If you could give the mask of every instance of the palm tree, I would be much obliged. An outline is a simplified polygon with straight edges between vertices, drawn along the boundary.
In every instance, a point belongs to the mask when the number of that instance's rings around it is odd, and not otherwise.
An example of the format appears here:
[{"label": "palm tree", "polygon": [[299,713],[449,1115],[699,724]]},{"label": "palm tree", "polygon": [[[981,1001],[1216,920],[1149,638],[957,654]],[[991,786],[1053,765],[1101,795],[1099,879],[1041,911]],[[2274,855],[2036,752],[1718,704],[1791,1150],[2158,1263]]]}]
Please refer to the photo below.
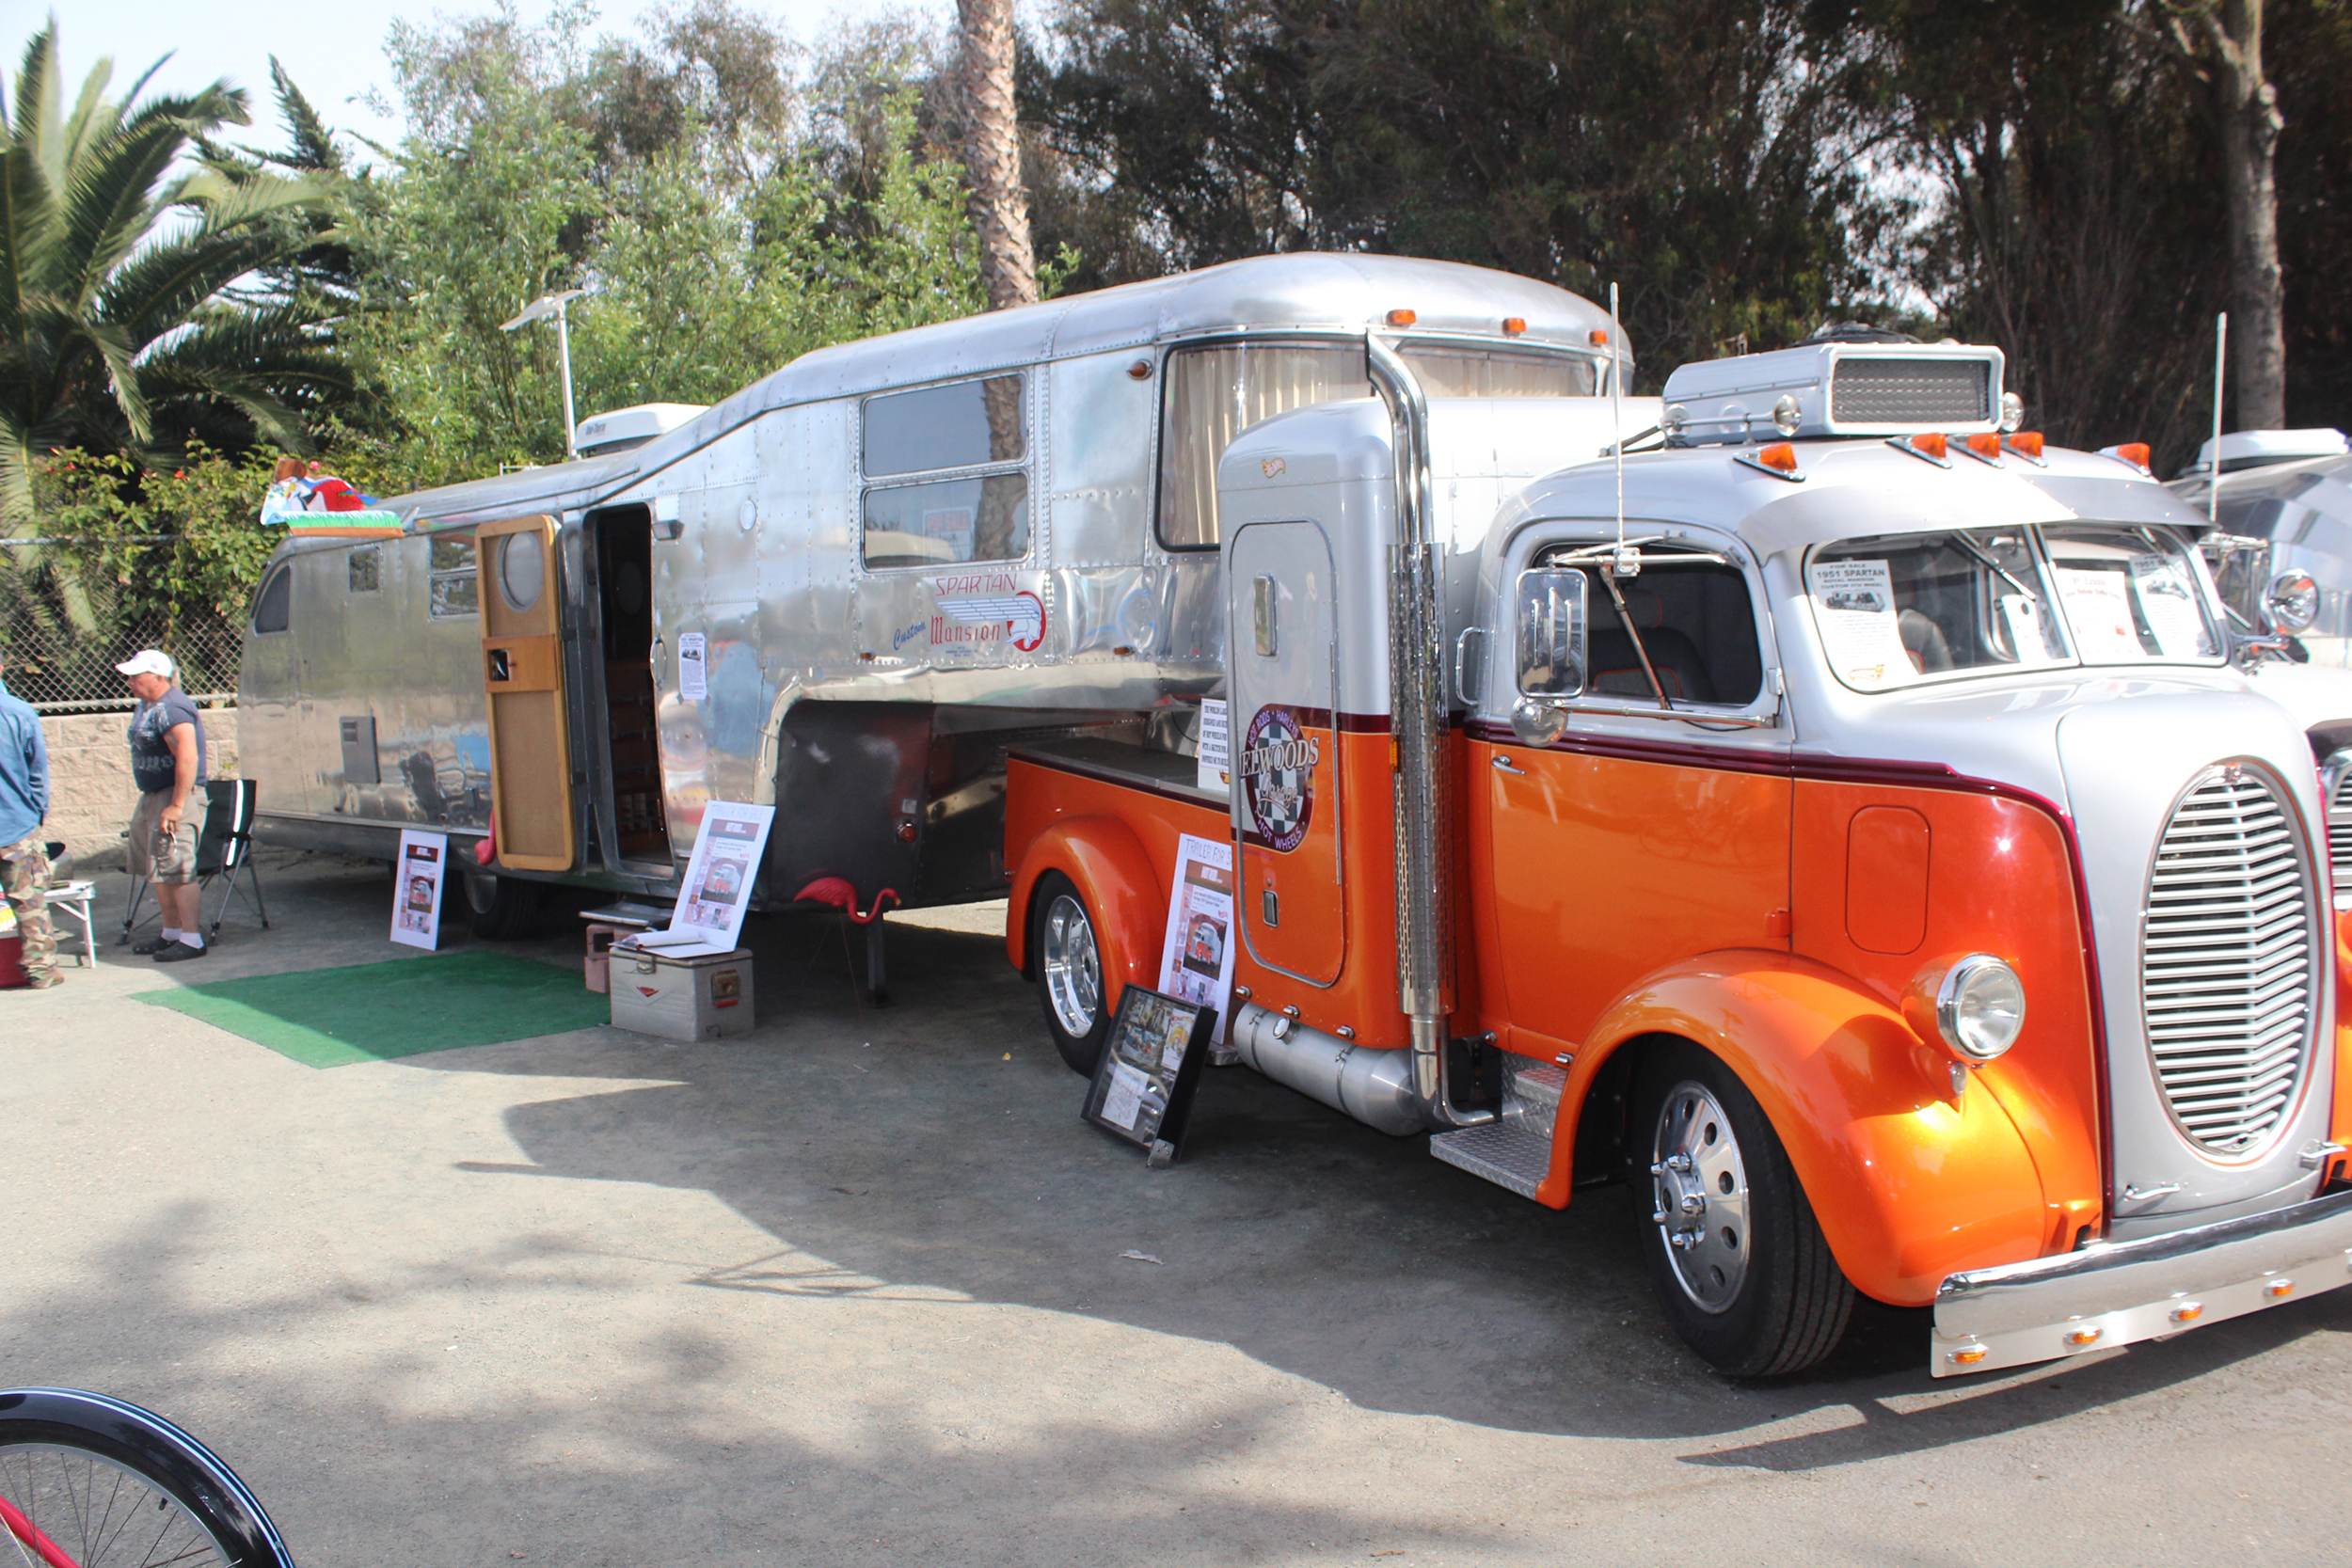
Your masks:
[{"label": "palm tree", "polygon": [[193,433],[218,439],[224,426],[295,452],[310,450],[304,415],[353,386],[317,298],[251,286],[320,242],[314,226],[293,220],[328,207],[326,184],[277,175],[219,154],[208,139],[224,125],[250,123],[245,95],[221,81],[190,96],[160,94],[138,101],[152,69],[119,102],[103,97],[113,62],[98,62],[69,112],[61,104],[55,18],[26,46],[11,107],[0,103],[0,531],[21,531],[33,515],[33,467],[40,453],[69,445],[119,451],[156,464]]}]

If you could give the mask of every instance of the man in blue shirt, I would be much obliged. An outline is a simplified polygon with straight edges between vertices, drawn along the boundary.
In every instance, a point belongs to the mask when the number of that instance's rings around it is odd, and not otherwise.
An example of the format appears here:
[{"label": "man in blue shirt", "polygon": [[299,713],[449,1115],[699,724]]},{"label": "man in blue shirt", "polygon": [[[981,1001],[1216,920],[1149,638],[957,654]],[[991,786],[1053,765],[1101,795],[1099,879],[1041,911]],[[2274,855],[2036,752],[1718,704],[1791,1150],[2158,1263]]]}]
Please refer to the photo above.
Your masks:
[{"label": "man in blue shirt", "polygon": [[46,989],[62,983],[56,969],[55,935],[46,912],[44,891],[52,875],[41,832],[50,793],[45,742],[39,719],[29,705],[11,695],[0,677],[0,885],[12,911],[22,943],[21,963],[31,988]]},{"label": "man in blue shirt", "polygon": [[141,793],[127,837],[131,873],[151,878],[164,922],[160,935],[133,948],[164,963],[201,957],[207,951],[199,928],[199,891],[197,877],[198,821],[188,812],[192,794],[205,780],[205,737],[199,710],[178,685],[174,661],[160,650],[147,649],[117,666],[141,705],[128,731],[135,782]]}]

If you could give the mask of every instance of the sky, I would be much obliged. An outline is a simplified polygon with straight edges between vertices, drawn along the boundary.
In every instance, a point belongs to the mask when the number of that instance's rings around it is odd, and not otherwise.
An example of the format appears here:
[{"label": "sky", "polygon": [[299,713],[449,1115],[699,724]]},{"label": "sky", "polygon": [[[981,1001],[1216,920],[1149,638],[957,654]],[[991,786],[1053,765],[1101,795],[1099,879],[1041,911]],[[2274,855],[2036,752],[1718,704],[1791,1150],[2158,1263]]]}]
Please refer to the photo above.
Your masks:
[{"label": "sky", "polygon": [[[379,114],[362,102],[373,88],[389,105],[394,100],[382,45],[395,17],[424,24],[436,15],[463,16],[488,11],[486,0],[0,0],[0,49],[6,52],[6,79],[11,86],[24,44],[53,12],[58,16],[67,103],[97,60],[111,55],[116,65],[108,94],[118,98],[160,55],[172,55],[153,83],[167,90],[194,91],[222,76],[247,90],[255,119],[254,142],[278,143],[268,62],[274,53],[328,123],[390,145],[402,129],[396,115]],[[911,10],[947,24],[955,18],[955,0],[741,0],[746,8],[767,14],[803,43],[817,40],[843,21]],[[631,0],[608,0],[597,30],[624,34],[652,4]],[[550,9],[545,0],[517,0],[519,11],[533,21]]]}]

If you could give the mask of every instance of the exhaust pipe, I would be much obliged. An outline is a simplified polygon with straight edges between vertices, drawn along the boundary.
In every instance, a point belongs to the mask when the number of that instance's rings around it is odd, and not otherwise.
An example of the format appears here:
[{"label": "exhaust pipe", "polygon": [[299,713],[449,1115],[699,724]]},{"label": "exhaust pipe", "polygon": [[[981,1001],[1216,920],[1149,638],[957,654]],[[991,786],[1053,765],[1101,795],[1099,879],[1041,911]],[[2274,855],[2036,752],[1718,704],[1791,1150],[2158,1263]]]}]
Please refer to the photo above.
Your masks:
[{"label": "exhaust pipe", "polygon": [[1411,1051],[1371,1048],[1310,1028],[1251,1002],[1236,1006],[1228,1030],[1228,1044],[1239,1053],[1241,1062],[1273,1081],[1392,1136],[1427,1132],[1429,1121],[1415,1085]]}]

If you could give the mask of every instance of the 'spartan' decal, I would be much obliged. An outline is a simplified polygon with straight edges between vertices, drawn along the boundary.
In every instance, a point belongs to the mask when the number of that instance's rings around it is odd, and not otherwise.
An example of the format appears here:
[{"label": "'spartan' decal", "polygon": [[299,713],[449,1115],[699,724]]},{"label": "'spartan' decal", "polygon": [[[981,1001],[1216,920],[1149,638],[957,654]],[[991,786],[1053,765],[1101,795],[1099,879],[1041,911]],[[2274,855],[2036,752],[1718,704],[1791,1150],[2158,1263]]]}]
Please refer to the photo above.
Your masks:
[{"label": "'spartan' decal", "polygon": [[1313,773],[1321,759],[1321,737],[1306,734],[1295,714],[1285,706],[1270,705],[1261,708],[1250,721],[1236,769],[1241,779],[1247,804],[1257,831],[1270,847],[1284,853],[1294,849],[1303,841],[1310,825],[1313,804]]}]

